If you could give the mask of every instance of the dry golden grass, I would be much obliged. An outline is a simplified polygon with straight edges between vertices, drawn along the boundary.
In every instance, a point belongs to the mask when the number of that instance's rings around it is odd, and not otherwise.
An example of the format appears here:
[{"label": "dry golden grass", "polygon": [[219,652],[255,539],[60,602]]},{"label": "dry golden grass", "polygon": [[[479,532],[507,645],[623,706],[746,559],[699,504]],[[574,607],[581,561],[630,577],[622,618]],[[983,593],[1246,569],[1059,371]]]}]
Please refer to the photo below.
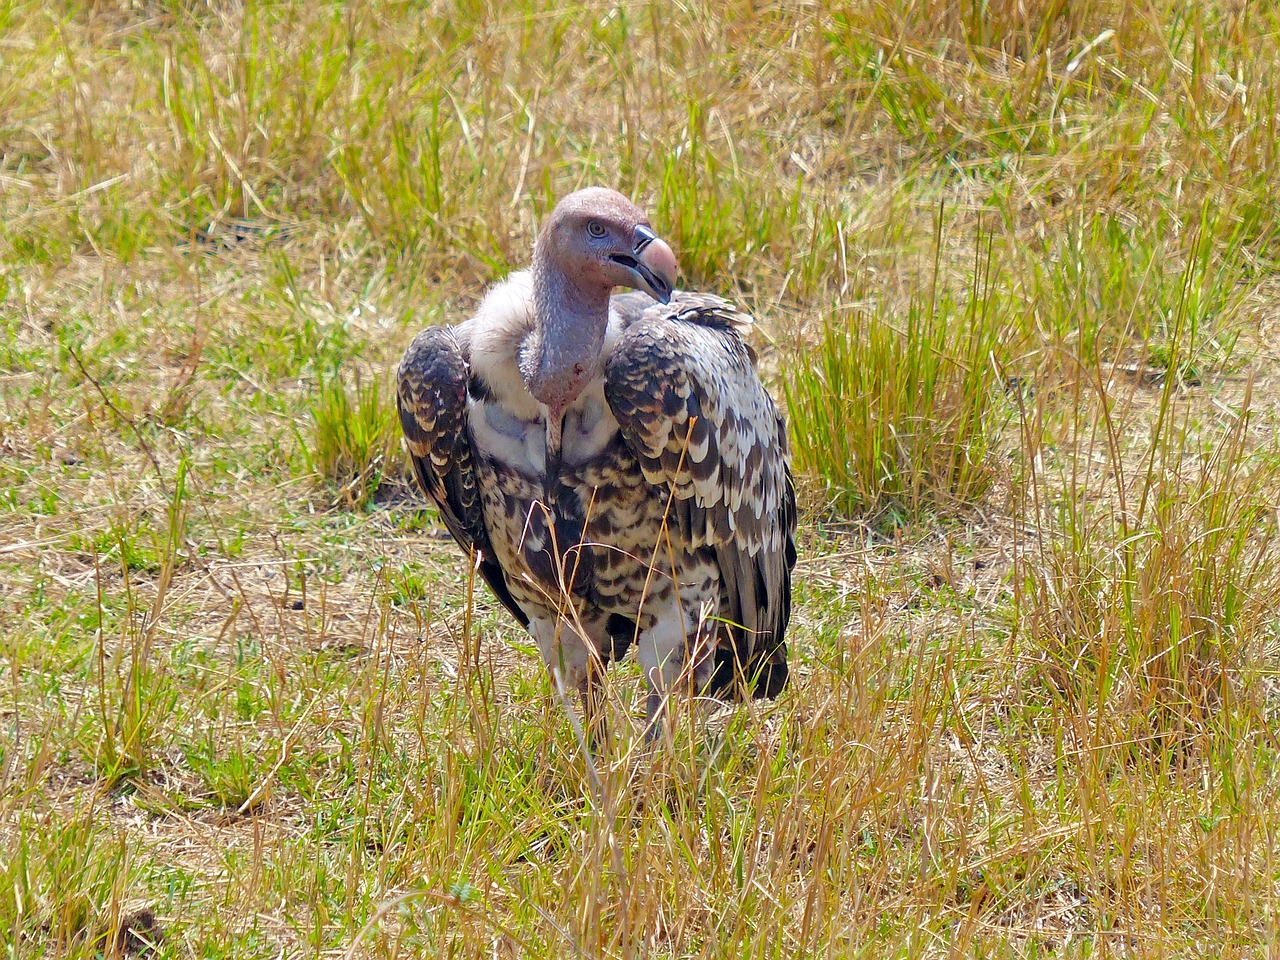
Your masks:
[{"label": "dry golden grass", "polygon": [[[7,957],[592,956],[1266,956],[1280,936],[1280,776],[1276,755],[1280,345],[1277,223],[1280,15],[1266,4],[1024,0],[831,3],[263,3],[105,0],[91,5],[0,1],[0,942]],[[588,762],[527,641],[470,581],[457,552],[384,454],[386,377],[416,328],[463,317],[489,282],[526,259],[536,223],[558,196],[591,182],[633,193],[678,252],[687,283],[733,296],[760,316],[766,370],[790,398],[807,502],[793,637],[796,682],[777,704],[681,715],[673,746],[649,753],[624,736]],[[619,714],[635,715],[637,676],[624,664],[610,698]]]}]

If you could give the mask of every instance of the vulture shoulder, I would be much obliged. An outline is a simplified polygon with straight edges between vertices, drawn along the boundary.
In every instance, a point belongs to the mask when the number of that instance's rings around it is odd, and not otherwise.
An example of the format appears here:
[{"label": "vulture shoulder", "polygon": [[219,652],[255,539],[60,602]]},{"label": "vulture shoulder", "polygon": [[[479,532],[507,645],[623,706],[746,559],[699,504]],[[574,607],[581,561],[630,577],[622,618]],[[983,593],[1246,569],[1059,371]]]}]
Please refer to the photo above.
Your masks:
[{"label": "vulture shoulder", "polygon": [[670,490],[673,519],[692,547],[713,549],[728,604],[720,613],[729,625],[735,648],[718,661],[713,687],[737,686],[736,676],[756,677],[754,696],[777,696],[787,677],[785,631],[789,619],[791,573],[795,560],[796,505],[783,419],[757,375],[754,354],[744,339],[752,318],[718,297],[678,292],[666,306],[632,293],[614,297],[614,308],[625,329],[606,364],[606,397],[626,443],[638,459],[647,482]]},{"label": "vulture shoulder", "polygon": [[404,354],[397,372],[397,400],[399,416],[413,468],[421,488],[432,499],[450,533],[464,551],[477,551],[480,574],[506,608],[526,627],[529,620],[511,595],[502,569],[494,557],[483,515],[481,497],[468,424],[468,395],[473,386],[470,358],[470,338],[464,328],[441,326],[429,328],[418,334]]}]

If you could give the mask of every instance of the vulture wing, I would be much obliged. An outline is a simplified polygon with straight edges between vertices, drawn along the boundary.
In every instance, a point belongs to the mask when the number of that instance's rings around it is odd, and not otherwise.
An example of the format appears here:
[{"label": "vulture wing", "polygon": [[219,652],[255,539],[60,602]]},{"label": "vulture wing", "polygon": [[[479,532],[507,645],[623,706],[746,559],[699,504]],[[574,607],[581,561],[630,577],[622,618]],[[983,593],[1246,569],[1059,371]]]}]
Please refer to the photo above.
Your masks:
[{"label": "vulture wing", "polygon": [[795,560],[796,503],[782,418],[756,373],[754,355],[741,336],[753,321],[721,298],[680,292],[665,306],[637,293],[617,296],[612,303],[626,329],[606,365],[606,397],[625,440],[638,459],[647,481],[671,491],[673,520],[693,548],[708,547],[714,551],[728,604],[720,613],[731,629],[732,649],[719,648],[712,690],[739,691],[745,681],[756,697],[778,695],[787,681],[785,632],[790,616],[791,573]]},{"label": "vulture wing", "polygon": [[454,330],[449,327],[432,327],[419,334],[406,350],[397,372],[397,398],[400,419],[417,479],[424,493],[434,502],[447,528],[464,551],[477,550],[480,573],[499,600],[524,627],[529,619],[513,598],[500,565],[494,558],[483,516],[480,490],[474,466],[468,420],[468,387],[471,377],[470,367]]}]

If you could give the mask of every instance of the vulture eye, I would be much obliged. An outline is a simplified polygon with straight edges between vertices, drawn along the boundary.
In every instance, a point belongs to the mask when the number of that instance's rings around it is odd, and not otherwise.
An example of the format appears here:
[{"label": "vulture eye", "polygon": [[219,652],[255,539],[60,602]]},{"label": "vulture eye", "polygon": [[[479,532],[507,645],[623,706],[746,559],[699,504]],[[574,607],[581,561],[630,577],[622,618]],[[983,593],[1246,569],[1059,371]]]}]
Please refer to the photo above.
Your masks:
[{"label": "vulture eye", "polygon": [[589,220],[587,224],[588,233],[593,237],[598,238],[603,238],[607,232],[603,224],[596,220]]}]

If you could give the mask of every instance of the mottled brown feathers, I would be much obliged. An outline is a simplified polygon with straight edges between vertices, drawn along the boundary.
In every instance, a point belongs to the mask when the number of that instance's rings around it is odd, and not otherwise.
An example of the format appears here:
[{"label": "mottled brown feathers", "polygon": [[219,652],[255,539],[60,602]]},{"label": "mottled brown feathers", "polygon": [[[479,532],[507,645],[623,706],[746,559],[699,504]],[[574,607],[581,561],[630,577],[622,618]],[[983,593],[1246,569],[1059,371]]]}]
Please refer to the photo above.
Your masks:
[{"label": "mottled brown feathers", "polygon": [[[650,688],[649,715],[654,720],[677,682],[714,693],[774,697],[787,683],[786,633],[795,550],[796,509],[782,418],[756,374],[755,357],[744,338],[752,319],[719,297],[670,291],[675,257],[630,202],[609,190],[573,194],[557,207],[532,271],[518,273],[489,292],[474,316],[458,326],[427,329],[410,344],[399,369],[399,413],[417,478],[460,546],[476,552],[480,571],[504,605],[533,635],[549,667],[586,694],[595,670],[633,644]],[[566,264],[582,262],[583,250],[597,257],[608,283],[643,288],[587,308],[590,293]],[[546,455],[555,417],[555,457]],[[561,256],[547,244],[580,251]]]},{"label": "mottled brown feathers", "polygon": [[419,485],[436,506],[448,530],[464,550],[479,552],[479,570],[491,589],[522,626],[527,626],[528,617],[512,597],[502,569],[494,560],[486,526],[467,421],[469,385],[472,381],[470,368],[452,328],[438,326],[419,333],[404,354],[397,372],[397,401],[399,416],[410,456]]},{"label": "mottled brown feathers", "polygon": [[758,692],[775,696],[786,680],[785,631],[790,613],[790,576],[795,558],[796,509],[784,427],[774,404],[755,373],[754,358],[738,335],[751,321],[720,298],[682,292],[668,306],[648,305],[629,325],[606,367],[606,397],[649,483],[674,491],[676,519],[691,545],[714,548],[727,607],[721,614],[731,627],[737,655],[749,675],[763,665],[769,673]]}]

